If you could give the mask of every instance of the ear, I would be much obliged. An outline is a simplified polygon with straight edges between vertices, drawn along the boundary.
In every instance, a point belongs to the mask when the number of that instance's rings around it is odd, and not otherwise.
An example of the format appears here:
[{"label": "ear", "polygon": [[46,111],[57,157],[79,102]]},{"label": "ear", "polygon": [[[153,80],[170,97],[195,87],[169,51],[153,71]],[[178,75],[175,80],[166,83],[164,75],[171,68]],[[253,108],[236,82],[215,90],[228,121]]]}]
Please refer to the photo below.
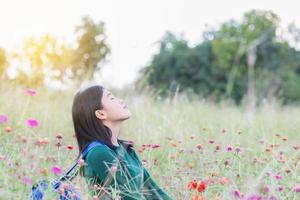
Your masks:
[{"label": "ear", "polygon": [[102,120],[107,118],[106,114],[104,110],[97,110],[95,111],[95,115],[98,119]]}]

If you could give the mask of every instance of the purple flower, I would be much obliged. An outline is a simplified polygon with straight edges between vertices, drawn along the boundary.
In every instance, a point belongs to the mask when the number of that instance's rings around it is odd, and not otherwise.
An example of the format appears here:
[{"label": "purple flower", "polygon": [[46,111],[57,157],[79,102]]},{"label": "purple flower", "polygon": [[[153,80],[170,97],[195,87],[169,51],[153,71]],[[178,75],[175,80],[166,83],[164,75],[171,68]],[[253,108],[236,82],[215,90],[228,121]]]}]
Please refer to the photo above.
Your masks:
[{"label": "purple flower", "polygon": [[243,200],[263,200],[263,196],[262,196],[258,194],[251,194],[251,195],[244,197]]},{"label": "purple flower", "polygon": [[277,189],[277,191],[281,192],[285,189],[284,188],[283,186],[279,186]]},{"label": "purple flower", "polygon": [[234,149],[230,146],[229,145],[226,149],[228,152],[233,150]]},{"label": "purple flower", "polygon": [[300,186],[296,186],[293,191],[297,193],[300,193]]},{"label": "purple flower", "polygon": [[277,180],[281,180],[282,178],[282,176],[280,175],[276,175],[273,177]]},{"label": "purple flower", "polygon": [[271,196],[267,199],[270,200],[278,200],[278,198],[274,196]]},{"label": "purple flower", "polygon": [[268,193],[270,191],[269,187],[265,186],[262,188],[262,190],[263,192]]},{"label": "purple flower", "polygon": [[8,120],[8,116],[4,114],[0,114],[0,123],[6,123]]},{"label": "purple flower", "polygon": [[235,151],[238,153],[241,151],[240,147],[236,147]]},{"label": "purple flower", "polygon": [[39,124],[39,123],[36,119],[32,118],[31,118],[27,120],[27,125],[33,128],[38,126]]},{"label": "purple flower", "polygon": [[241,192],[238,190],[234,190],[233,192],[233,196],[236,198],[241,198],[242,196]]},{"label": "purple flower", "polygon": [[22,179],[22,182],[26,185],[32,185],[32,179],[26,176],[25,175]]},{"label": "purple flower", "polygon": [[32,89],[33,88],[28,88],[26,91],[29,96],[35,96],[36,94],[36,90]]},{"label": "purple flower", "polygon": [[52,167],[52,171],[53,173],[59,175],[57,174],[61,174],[62,171],[60,166],[57,165]]}]

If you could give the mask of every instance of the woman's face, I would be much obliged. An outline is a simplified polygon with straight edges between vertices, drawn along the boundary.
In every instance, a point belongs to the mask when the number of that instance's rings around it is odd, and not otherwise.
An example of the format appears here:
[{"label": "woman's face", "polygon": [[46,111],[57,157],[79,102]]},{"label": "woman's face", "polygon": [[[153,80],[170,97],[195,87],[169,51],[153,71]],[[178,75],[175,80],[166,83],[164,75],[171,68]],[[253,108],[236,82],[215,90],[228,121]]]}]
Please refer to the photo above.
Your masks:
[{"label": "woman's face", "polygon": [[102,119],[100,120],[115,121],[122,121],[128,119],[131,115],[126,103],[125,104],[124,100],[116,97],[108,90],[104,88],[102,97],[102,101],[103,109],[101,110],[97,110],[95,113],[97,118]]}]

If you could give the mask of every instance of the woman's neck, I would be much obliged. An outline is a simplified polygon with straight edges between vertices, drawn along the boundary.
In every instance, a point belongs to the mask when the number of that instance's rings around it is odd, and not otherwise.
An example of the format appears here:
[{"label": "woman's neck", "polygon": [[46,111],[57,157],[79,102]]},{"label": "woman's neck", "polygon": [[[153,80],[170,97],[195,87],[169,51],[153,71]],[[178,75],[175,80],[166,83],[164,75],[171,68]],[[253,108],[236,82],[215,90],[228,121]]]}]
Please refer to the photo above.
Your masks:
[{"label": "woman's neck", "polygon": [[118,146],[119,146],[118,142],[117,138],[118,139],[119,132],[121,127],[121,122],[106,122],[108,121],[104,122],[104,126],[105,125],[110,128],[111,132],[112,130],[112,135],[111,140],[113,145]]}]

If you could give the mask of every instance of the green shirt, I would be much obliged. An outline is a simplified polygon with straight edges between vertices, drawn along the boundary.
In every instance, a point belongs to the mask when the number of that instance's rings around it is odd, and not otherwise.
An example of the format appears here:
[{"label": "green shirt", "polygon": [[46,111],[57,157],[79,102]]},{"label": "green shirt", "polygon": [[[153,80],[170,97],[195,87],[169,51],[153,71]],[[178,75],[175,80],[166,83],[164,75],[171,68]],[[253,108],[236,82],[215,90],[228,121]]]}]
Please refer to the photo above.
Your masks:
[{"label": "green shirt", "polygon": [[[105,145],[97,146],[90,150],[87,155],[85,161],[87,165],[84,168],[84,175],[88,184],[91,185],[98,184],[103,185],[103,184],[108,176],[112,177],[112,181],[105,189],[114,188],[121,192],[119,194],[123,200],[146,200],[150,199],[155,200],[173,200],[164,190],[160,188],[143,165],[142,164],[138,156],[134,150],[127,152],[121,144],[114,150]],[[118,164],[116,173],[113,175],[110,170],[111,166]],[[117,155],[123,157],[123,161],[121,164],[118,162]]]}]

